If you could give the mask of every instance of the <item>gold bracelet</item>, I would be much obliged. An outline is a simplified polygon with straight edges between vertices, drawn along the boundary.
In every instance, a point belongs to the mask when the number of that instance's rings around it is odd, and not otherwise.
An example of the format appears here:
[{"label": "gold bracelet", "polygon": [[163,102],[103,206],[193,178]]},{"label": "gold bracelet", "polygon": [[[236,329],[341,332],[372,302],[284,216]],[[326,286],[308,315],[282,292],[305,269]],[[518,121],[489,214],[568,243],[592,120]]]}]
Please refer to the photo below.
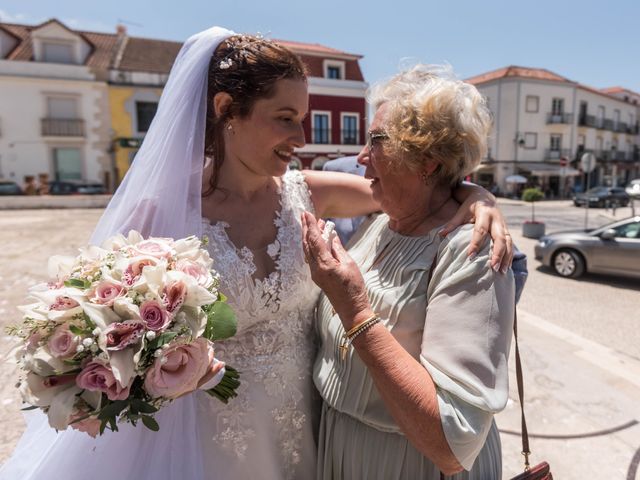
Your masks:
[{"label": "gold bracelet", "polygon": [[375,314],[370,317],[354,326],[347,332],[343,333],[341,343],[339,347],[341,354],[341,359],[344,361],[346,357],[349,347],[355,337],[372,326],[380,321],[379,315]]},{"label": "gold bracelet", "polygon": [[343,334],[343,336],[349,337],[353,335],[358,329],[366,323],[379,316],[375,313],[369,317],[368,318],[352,327],[349,331]]}]

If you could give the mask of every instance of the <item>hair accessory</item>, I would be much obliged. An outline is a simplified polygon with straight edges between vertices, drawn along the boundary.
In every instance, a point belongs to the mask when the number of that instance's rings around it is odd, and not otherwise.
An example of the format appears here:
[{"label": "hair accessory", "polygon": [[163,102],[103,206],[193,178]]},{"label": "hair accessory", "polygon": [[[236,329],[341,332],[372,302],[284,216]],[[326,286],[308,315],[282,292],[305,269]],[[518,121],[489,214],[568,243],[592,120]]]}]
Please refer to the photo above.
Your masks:
[{"label": "hair accessory", "polygon": [[233,64],[233,61],[229,58],[228,59],[224,59],[219,63],[219,67],[221,70],[225,70],[230,68]]}]

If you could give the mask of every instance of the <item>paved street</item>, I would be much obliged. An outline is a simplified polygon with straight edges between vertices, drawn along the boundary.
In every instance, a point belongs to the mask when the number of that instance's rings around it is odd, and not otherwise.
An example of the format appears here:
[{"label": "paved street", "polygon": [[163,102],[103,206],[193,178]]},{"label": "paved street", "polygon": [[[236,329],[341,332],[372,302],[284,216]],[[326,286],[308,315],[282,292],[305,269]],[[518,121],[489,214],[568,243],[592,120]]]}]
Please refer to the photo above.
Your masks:
[{"label": "paved street", "polygon": [[[529,257],[530,276],[519,307],[521,341],[527,391],[527,402],[534,463],[543,459],[550,460],[557,479],[597,478],[635,480],[640,479],[640,343],[639,327],[640,281],[589,275],[580,280],[563,279],[544,269],[533,258],[534,240],[521,238],[520,224],[530,216],[530,206],[517,201],[501,201],[516,243]],[[23,210],[19,211],[0,211],[0,325],[5,326],[19,318],[15,306],[23,301],[25,286],[45,279],[46,259],[53,254],[72,254],[87,241],[92,227],[99,217],[101,210]],[[0,433],[0,463],[10,454],[24,426],[19,410],[19,398],[14,386],[16,375],[15,365],[3,361],[0,372],[4,381],[0,387],[0,421],[4,427]],[[512,376],[510,401],[506,410],[498,416],[498,424],[502,433],[505,479],[513,475],[520,469],[519,418],[515,380]],[[565,202],[540,202],[536,207],[536,218],[547,222],[547,231],[583,227],[584,212]],[[590,227],[610,222],[612,212],[590,210]],[[0,355],[5,356],[9,350],[9,338],[0,336]],[[619,209],[616,218],[630,215],[630,209]]]}]

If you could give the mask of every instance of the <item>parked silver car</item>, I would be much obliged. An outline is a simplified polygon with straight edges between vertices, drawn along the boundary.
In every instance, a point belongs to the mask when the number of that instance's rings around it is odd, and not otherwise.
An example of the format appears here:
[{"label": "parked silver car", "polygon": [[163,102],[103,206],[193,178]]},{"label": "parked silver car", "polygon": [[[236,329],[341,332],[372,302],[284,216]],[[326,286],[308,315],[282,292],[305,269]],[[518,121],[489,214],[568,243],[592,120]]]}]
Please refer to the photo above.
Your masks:
[{"label": "parked silver car", "polygon": [[551,268],[558,274],[565,277],[577,277],[586,272],[620,275],[640,278],[640,215],[612,223],[596,229],[560,232],[541,237],[535,248],[535,258]]}]

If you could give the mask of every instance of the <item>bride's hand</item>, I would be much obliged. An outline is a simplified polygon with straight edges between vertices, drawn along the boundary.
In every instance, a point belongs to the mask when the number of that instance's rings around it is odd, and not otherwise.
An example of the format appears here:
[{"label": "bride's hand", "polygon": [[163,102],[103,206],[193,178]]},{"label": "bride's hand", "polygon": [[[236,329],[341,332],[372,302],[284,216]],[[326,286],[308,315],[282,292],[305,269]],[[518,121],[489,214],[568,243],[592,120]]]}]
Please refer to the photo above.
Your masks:
[{"label": "bride's hand", "polygon": [[302,215],[302,236],[305,258],[310,268],[312,279],[324,292],[342,321],[344,326],[348,330],[362,319],[371,316],[371,311],[362,274],[353,260],[344,249],[338,237],[334,237],[331,245],[327,244],[323,238],[319,223],[312,214],[305,211]]},{"label": "bride's hand", "polygon": [[467,223],[475,223],[472,239],[468,248],[468,255],[471,256],[477,253],[489,235],[493,241],[493,252],[490,265],[496,271],[506,272],[511,265],[513,258],[513,244],[503,215],[496,205],[495,198],[486,190],[473,186],[477,191],[467,197],[454,216],[443,228],[440,233],[443,237],[458,227]]}]

